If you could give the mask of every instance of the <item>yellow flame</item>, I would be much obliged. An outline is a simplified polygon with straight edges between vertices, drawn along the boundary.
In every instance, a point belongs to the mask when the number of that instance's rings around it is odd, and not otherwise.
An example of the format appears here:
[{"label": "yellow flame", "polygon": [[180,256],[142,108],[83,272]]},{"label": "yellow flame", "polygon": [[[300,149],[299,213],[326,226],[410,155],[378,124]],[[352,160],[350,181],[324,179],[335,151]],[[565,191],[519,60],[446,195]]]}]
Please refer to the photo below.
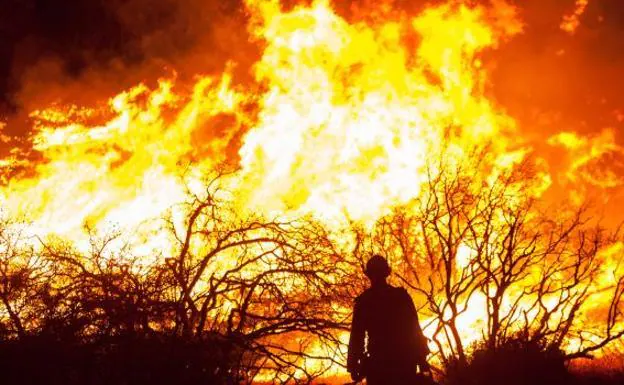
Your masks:
[{"label": "yellow flame", "polygon": [[[477,59],[478,52],[497,44],[505,35],[505,31],[496,31],[485,24],[485,9],[448,5],[430,9],[414,19],[382,22],[376,25],[350,24],[334,13],[325,1],[315,1],[311,7],[299,7],[288,13],[281,12],[277,3],[250,4],[258,13],[257,27],[251,31],[266,43],[264,54],[255,67],[255,76],[268,87],[260,102],[261,108],[257,124],[247,135],[240,151],[244,176],[243,184],[251,187],[248,196],[251,207],[281,212],[296,208],[324,217],[336,217],[345,213],[352,219],[374,220],[390,208],[417,196],[425,174],[422,166],[446,144],[461,155],[463,146],[489,140],[499,133],[513,129],[513,122],[503,113],[499,112],[483,94],[485,74]],[[408,34],[418,34],[422,40],[416,52],[410,52],[403,42]],[[501,153],[506,143],[497,141]]]},{"label": "yellow flame", "polygon": [[[584,137],[572,132],[561,132],[549,138],[548,142],[550,145],[563,147],[568,151],[571,159],[570,163],[565,173],[566,178],[573,183],[582,182],[602,188],[611,188],[620,186],[624,184],[624,179],[614,171],[618,168],[624,167],[621,159],[624,154],[624,148],[617,143],[615,137],[615,132],[611,129],[604,129],[597,135],[589,137]],[[608,164],[611,167],[603,167]]]},{"label": "yellow flame", "polygon": [[[10,216],[28,218],[36,235],[57,234],[75,241],[85,240],[84,224],[98,229],[114,224],[131,230],[150,218],[156,218],[187,197],[187,189],[201,192],[203,175],[223,160],[239,159],[240,172],[231,177],[241,208],[272,214],[310,213],[329,223],[345,217],[371,223],[394,208],[418,196],[427,177],[425,165],[444,150],[449,162],[461,163],[471,148],[488,143],[493,165],[506,171],[526,158],[529,151],[517,138],[516,124],[486,93],[488,77],[480,55],[523,29],[512,7],[503,1],[493,1],[493,7],[469,6],[458,2],[427,8],[421,14],[369,21],[349,22],[333,10],[328,0],[320,0],[285,11],[278,1],[245,1],[251,16],[249,32],[264,50],[253,68],[254,85],[236,85],[228,68],[220,77],[200,77],[189,91],[172,79],[162,79],[154,90],[143,83],[112,98],[104,113],[111,119],[96,127],[83,122],[97,111],[73,106],[66,108],[56,107],[31,113],[36,125],[32,146],[44,159],[35,165],[34,176],[11,179],[0,191],[0,200]],[[553,137],[548,143],[566,148],[575,158],[566,176],[573,182],[590,162],[610,152],[621,152],[611,131],[590,140],[568,132]],[[457,321],[468,342],[478,338],[486,300],[484,295],[476,295],[470,308]],[[561,28],[573,32],[588,1],[577,1],[577,9]],[[605,175],[599,180],[590,172],[589,181],[609,187],[623,182],[614,175]],[[458,265],[467,266],[472,251],[463,245],[457,254]],[[534,194],[539,195],[551,184],[550,176],[544,172]],[[0,168],[11,167],[18,160],[10,158],[0,161]],[[152,239],[154,245],[166,248],[167,239]],[[419,41],[415,47],[408,40]]]},{"label": "yellow flame", "polygon": [[[191,140],[199,127],[214,116],[234,111],[240,99],[239,95],[229,87],[231,78],[226,73],[219,82],[206,77],[197,82],[191,95],[186,100],[172,92],[173,84],[172,80],[161,80],[157,89],[151,90],[144,85],[139,85],[111,99],[109,105],[113,118],[103,126],[91,127],[78,123],[69,122],[57,108],[35,112],[30,116],[36,120],[37,133],[33,140],[35,149],[43,153],[44,161],[36,165],[36,177],[10,180],[2,191],[3,205],[15,217],[26,217],[39,235],[59,234],[74,240],[83,239],[83,225],[97,228],[113,224],[129,229],[148,219],[157,217],[173,205],[185,199],[187,184],[197,186],[201,171],[219,159],[209,157],[194,159],[187,173],[191,180],[181,180],[179,170],[187,167],[188,159],[199,146]],[[208,141],[209,146],[199,145],[204,150],[214,147],[213,153],[223,153],[224,142]],[[42,122],[62,122],[62,126],[44,126]]]},{"label": "yellow flame", "polygon": [[584,14],[589,3],[589,0],[576,0],[575,5],[573,12],[564,16],[560,26],[562,30],[570,34],[574,34],[576,30],[580,24],[580,17]]},{"label": "yellow flame", "polygon": [[[503,168],[521,159],[525,153],[508,153],[510,142],[500,135],[514,132],[516,123],[485,96],[487,76],[478,55],[521,29],[509,7],[499,0],[493,9],[456,4],[429,8],[420,15],[370,23],[350,23],[335,13],[328,1],[318,1],[283,12],[278,1],[246,1],[251,14],[250,34],[264,45],[263,54],[252,71],[263,92],[256,96],[257,87],[234,87],[228,71],[219,78],[200,77],[190,93],[175,91],[175,79],[161,80],[155,90],[141,84],[111,99],[106,113],[113,118],[98,127],[82,123],[94,111],[73,106],[64,109],[57,107],[31,113],[35,123],[34,147],[45,159],[36,165],[36,177],[10,180],[2,192],[4,204],[15,217],[28,215],[40,232],[79,238],[84,224],[96,227],[114,223],[129,228],[158,215],[185,197],[185,183],[199,185],[200,174],[224,159],[235,137],[247,126],[239,154],[242,171],[235,181],[243,206],[268,213],[311,212],[321,218],[347,217],[370,222],[418,195],[425,177],[424,164],[444,147],[461,162],[465,149],[480,143],[492,142],[492,152]],[[417,48],[409,48],[405,40],[416,37],[421,40]],[[219,116],[228,115],[227,128],[219,127]],[[252,113],[243,107],[250,102],[258,104]],[[180,178],[180,169],[187,169],[185,181]]]}]

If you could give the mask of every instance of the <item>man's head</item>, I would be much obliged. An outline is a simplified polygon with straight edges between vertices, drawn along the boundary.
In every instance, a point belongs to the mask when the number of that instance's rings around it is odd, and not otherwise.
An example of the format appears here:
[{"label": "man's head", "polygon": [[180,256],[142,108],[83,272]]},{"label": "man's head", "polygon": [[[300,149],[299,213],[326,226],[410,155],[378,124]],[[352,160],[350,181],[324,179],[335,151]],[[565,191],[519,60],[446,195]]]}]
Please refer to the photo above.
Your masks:
[{"label": "man's head", "polygon": [[373,255],[366,264],[365,273],[370,280],[373,284],[383,282],[385,282],[386,278],[390,275],[391,270],[385,258],[380,255]]}]

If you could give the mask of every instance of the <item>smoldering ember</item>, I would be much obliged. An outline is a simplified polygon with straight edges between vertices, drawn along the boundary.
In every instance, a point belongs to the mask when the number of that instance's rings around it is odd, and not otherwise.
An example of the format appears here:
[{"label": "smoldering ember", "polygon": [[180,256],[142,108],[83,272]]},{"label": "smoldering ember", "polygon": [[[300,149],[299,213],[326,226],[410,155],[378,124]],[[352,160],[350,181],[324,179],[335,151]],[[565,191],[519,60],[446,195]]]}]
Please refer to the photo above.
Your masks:
[{"label": "smoldering ember", "polygon": [[624,3],[618,0],[248,0],[8,1],[0,14],[0,368],[3,384],[262,384],[273,383],[352,384],[614,384],[624,384],[624,96]]}]

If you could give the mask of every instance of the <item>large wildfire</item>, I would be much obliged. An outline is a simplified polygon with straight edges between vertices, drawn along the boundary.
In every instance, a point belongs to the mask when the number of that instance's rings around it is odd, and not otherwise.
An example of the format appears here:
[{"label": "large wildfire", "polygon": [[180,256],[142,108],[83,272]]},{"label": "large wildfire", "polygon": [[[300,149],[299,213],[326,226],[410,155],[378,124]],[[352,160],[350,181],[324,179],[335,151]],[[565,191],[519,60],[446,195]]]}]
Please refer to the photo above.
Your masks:
[{"label": "large wildfire", "polygon": [[502,10],[449,5],[427,10],[417,17],[399,15],[369,24],[362,22],[351,24],[337,15],[325,1],[283,12],[278,3],[247,2],[251,16],[250,34],[263,45],[262,57],[253,65],[254,86],[235,86],[230,72],[218,77],[201,77],[189,92],[177,92],[175,79],[161,79],[157,90],[140,85],[112,98],[105,113],[113,118],[98,127],[82,123],[101,111],[71,106],[32,112],[36,132],[32,146],[44,158],[36,167],[34,178],[12,178],[4,192],[6,206],[11,208],[11,215],[28,215],[41,230],[78,237],[85,222],[97,227],[109,223],[132,226],[158,214],[183,199],[185,188],[179,172],[184,167],[191,180],[227,158],[240,164],[239,184],[242,205],[271,212],[304,211],[331,218],[346,213],[350,218],[375,220],[387,210],[418,195],[426,159],[447,145],[457,154],[477,143],[492,142],[494,156],[507,157],[523,144],[512,138],[517,128],[511,118],[501,111],[483,94],[487,76],[477,55],[521,30],[521,23]]},{"label": "large wildfire", "polygon": [[[88,249],[91,234],[114,229],[125,235],[136,256],[165,255],[171,250],[171,235],[162,232],[161,218],[171,214],[183,228],[188,196],[202,196],[215,170],[224,170],[220,182],[238,212],[290,220],[307,216],[333,230],[356,224],[367,230],[399,207],[407,207],[422,194],[441,162],[455,166],[470,162],[477,152],[483,154],[484,166],[474,173],[486,189],[489,182],[528,164],[531,171],[531,188],[516,192],[550,204],[566,200],[571,210],[591,199],[597,200],[596,217],[612,191],[622,186],[621,155],[624,150],[617,142],[617,133],[608,127],[587,136],[564,128],[546,137],[537,137],[497,101],[492,92],[491,59],[497,49],[523,33],[525,26],[517,8],[502,0],[485,3],[454,1],[429,5],[414,11],[393,8],[391,3],[362,2],[360,7],[352,6],[349,18],[328,0],[283,5],[278,1],[245,0],[246,32],[258,52],[245,77],[240,76],[242,63],[230,60],[221,74],[184,76],[165,69],[157,83],[145,81],[114,96],[102,95],[101,105],[54,105],[29,112],[32,131],[27,151],[17,147],[0,161],[4,178],[0,193],[4,217],[25,223],[29,242],[70,241],[79,249]],[[623,245],[614,242],[600,254],[606,271],[593,282],[595,311],[607,311],[608,296],[599,294],[623,273],[618,261]],[[469,308],[458,320],[461,335],[469,341],[478,340],[484,327],[486,296],[474,295]],[[589,2],[570,2],[569,13],[560,17],[562,34],[574,35]],[[467,266],[472,253],[466,244],[457,251],[457,264]],[[432,322],[425,331],[431,336],[436,326]],[[353,239],[338,241],[351,248]],[[571,347],[584,341],[569,341]]]}]

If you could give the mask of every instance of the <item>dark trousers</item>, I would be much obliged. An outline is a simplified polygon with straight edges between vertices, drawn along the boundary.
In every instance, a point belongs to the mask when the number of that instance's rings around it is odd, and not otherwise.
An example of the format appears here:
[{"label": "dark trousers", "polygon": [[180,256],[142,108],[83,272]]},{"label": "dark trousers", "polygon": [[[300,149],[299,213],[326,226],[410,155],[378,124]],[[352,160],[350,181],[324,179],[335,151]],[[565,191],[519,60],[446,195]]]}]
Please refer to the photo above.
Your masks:
[{"label": "dark trousers", "polygon": [[376,367],[371,367],[366,379],[367,381],[367,385],[418,385],[415,367],[411,366],[406,367],[388,366],[380,366]]}]

